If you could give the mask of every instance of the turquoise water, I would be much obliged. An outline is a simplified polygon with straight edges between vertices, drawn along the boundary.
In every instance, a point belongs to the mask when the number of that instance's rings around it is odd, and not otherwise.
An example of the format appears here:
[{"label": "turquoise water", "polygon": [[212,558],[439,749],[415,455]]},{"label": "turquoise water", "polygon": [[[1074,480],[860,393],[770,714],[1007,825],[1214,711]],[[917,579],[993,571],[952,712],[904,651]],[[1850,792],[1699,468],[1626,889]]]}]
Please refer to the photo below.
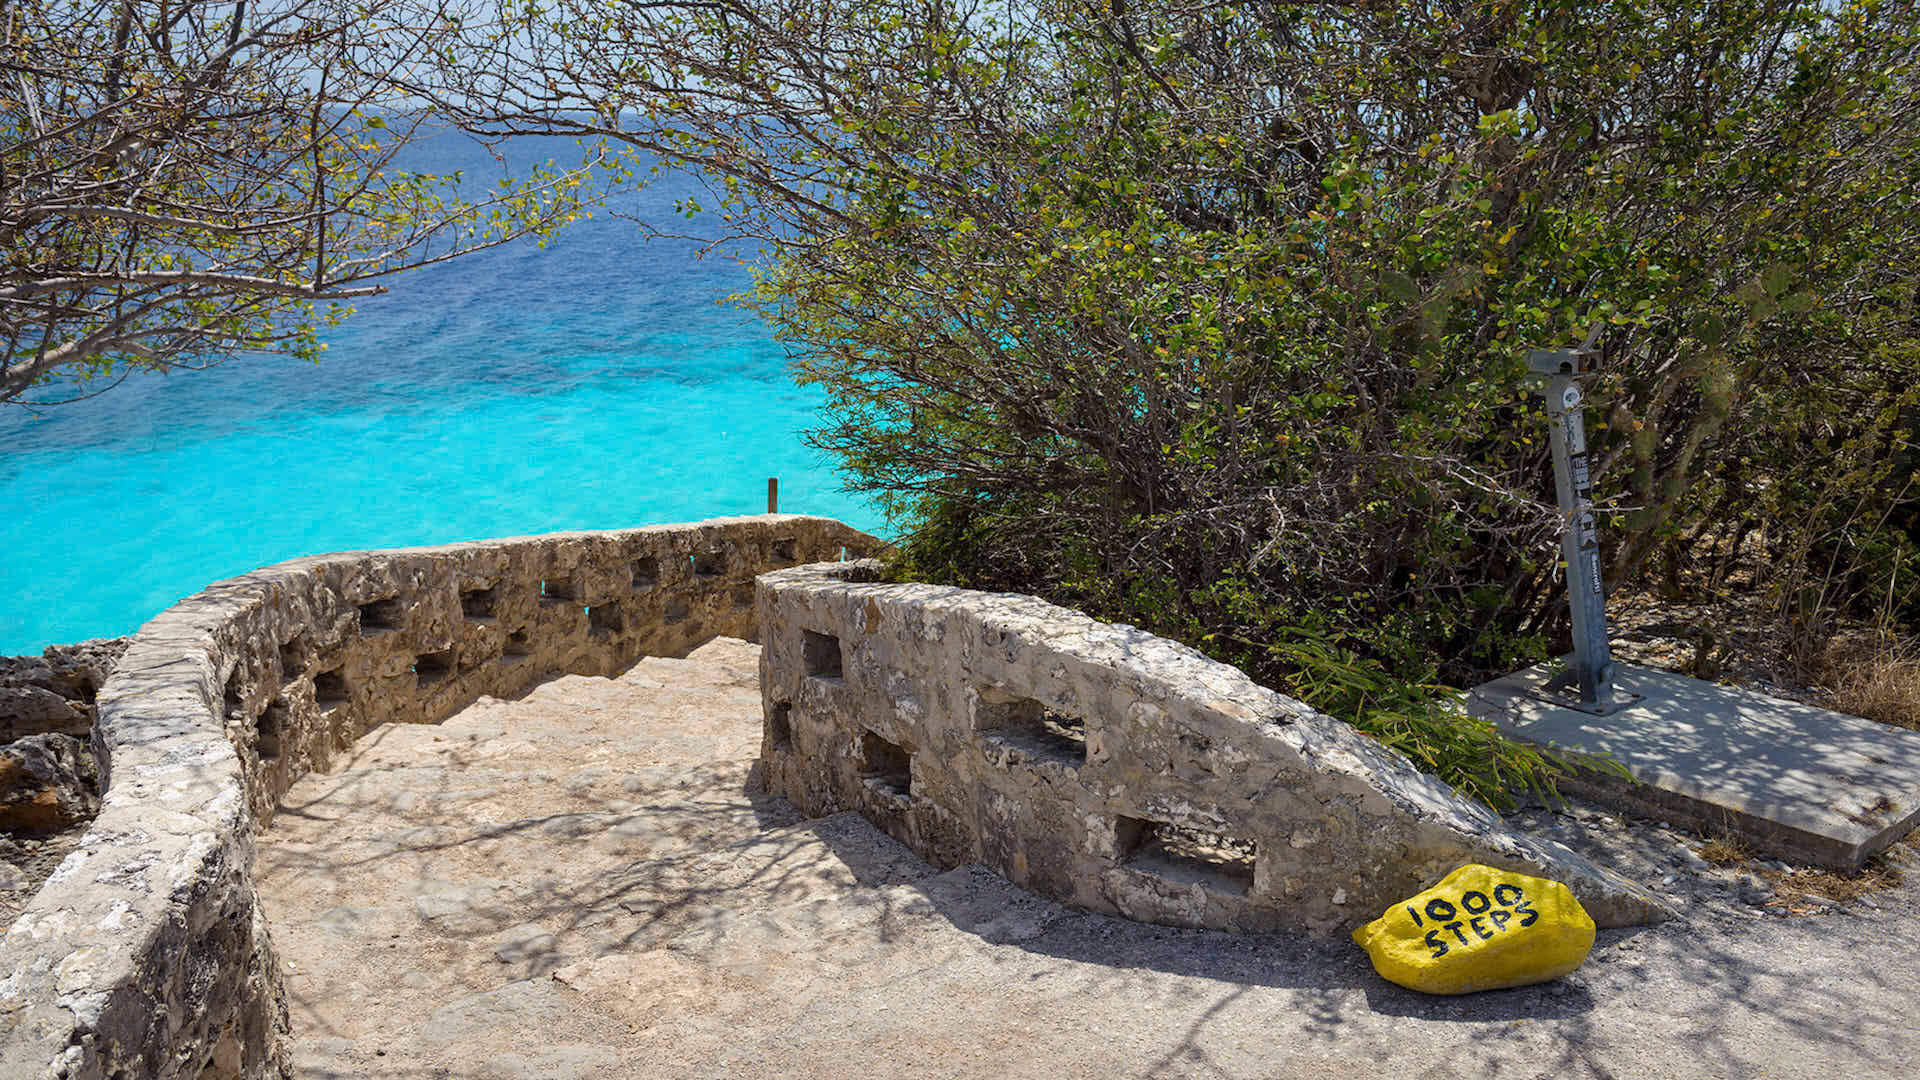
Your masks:
[{"label": "turquoise water", "polygon": [[[49,643],[123,634],[207,583],[302,554],[438,543],[569,529],[611,528],[764,511],[766,477],[780,477],[782,510],[830,515],[871,530],[880,524],[871,507],[842,491],[830,463],[800,443],[821,398],[792,384],[783,354],[755,315],[717,301],[750,282],[733,253],[700,254],[687,242],[641,242],[632,224],[601,215],[542,249],[518,244],[404,278],[329,336],[330,349],[318,366],[277,357],[245,358],[208,371],[135,379],[93,400],[38,410],[0,410],[0,655],[35,653]],[[413,167],[446,171],[459,167],[486,183],[486,159],[464,142],[442,138],[428,145]],[[660,217],[687,188],[660,184],[624,205]]]}]

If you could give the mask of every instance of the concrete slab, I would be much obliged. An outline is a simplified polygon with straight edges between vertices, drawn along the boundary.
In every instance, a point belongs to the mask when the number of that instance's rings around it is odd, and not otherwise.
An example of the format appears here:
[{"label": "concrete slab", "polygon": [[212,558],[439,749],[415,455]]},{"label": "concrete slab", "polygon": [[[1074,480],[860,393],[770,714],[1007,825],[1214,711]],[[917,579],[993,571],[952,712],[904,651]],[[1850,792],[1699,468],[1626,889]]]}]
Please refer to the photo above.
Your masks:
[{"label": "concrete slab", "polygon": [[1550,668],[1542,664],[1482,685],[1468,694],[1468,709],[1514,738],[1539,745],[1610,756],[1631,772],[1632,780],[1602,772],[1584,772],[1564,787],[1621,809],[1711,833],[1732,832],[1760,852],[1849,872],[1920,825],[1920,733],[1756,693],[1626,664],[1616,664],[1616,686],[1643,699],[1611,715],[1599,717],[1542,700]]}]

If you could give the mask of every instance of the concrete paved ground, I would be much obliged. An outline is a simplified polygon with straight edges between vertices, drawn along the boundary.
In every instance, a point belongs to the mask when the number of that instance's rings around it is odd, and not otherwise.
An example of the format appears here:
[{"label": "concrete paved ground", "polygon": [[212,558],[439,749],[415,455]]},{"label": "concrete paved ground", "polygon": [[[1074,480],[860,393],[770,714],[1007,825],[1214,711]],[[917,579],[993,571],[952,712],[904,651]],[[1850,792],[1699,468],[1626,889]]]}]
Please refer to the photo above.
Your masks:
[{"label": "concrete paved ground", "polygon": [[1135,924],[1039,901],[974,867],[939,873],[852,814],[809,821],[750,785],[760,735],[754,647],[718,640],[684,661],[647,659],[617,680],[561,677],[511,702],[484,700],[438,727],[386,727],[370,734],[336,773],[303,779],[261,844],[262,893],[289,979],[300,1075],[311,1078],[998,1077],[1833,1077],[1909,1077],[1920,1057],[1912,994],[1920,981],[1920,887],[1911,882],[1843,915],[1785,919],[1737,902],[1699,902],[1685,919],[1652,929],[1604,932],[1586,966],[1558,984],[1451,999],[1425,998],[1380,981],[1351,942],[1283,936],[1248,938]]},{"label": "concrete paved ground", "polygon": [[1920,819],[1920,734],[1797,702],[1625,663],[1616,665],[1616,687],[1640,697],[1634,704],[1604,718],[1546,703],[1542,692],[1551,679],[1551,665],[1541,664],[1482,685],[1466,695],[1469,710],[1518,740],[1609,756],[1629,769],[1634,779],[1596,776],[1594,795],[1678,821],[1737,834],[1750,845],[1789,858],[1850,872],[1912,831]]}]

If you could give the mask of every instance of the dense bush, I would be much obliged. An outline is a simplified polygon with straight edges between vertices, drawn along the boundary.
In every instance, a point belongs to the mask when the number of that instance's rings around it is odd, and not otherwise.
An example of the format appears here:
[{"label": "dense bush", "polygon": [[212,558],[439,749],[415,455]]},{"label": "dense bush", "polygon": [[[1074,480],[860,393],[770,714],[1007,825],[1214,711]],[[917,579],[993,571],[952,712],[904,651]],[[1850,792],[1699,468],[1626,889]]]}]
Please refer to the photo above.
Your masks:
[{"label": "dense bush", "polygon": [[[1564,632],[1544,418],[1522,379],[1526,348],[1572,344],[1600,325],[1601,372],[1591,383],[1595,474],[1614,581],[1760,567],[1788,615],[1873,603],[1912,615],[1920,601],[1913,439],[1920,365],[1914,289],[1920,266],[1920,75],[1912,4],[1578,2],[1391,4],[1044,1],[990,11],[961,4],[773,2],[566,8],[555,25],[600,47],[571,51],[503,25],[500,92],[463,115],[606,135],[707,170],[720,210],[773,255],[756,297],[832,408],[815,439],[894,514],[912,570],[938,580],[1029,591],[1187,639],[1385,738],[1453,781],[1489,797],[1539,762],[1430,702],[1437,684],[1459,684],[1550,654]],[[560,118],[555,103],[589,107],[599,119]]]}]

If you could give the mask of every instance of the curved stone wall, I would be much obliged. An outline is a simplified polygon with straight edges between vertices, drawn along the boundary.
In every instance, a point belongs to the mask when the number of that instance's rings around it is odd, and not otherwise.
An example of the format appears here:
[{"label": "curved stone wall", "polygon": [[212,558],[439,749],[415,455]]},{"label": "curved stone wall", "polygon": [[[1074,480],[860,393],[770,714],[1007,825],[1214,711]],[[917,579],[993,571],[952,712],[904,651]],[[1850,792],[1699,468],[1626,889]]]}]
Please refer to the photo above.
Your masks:
[{"label": "curved stone wall", "polygon": [[680,655],[716,635],[755,637],[754,577],[770,569],[871,553],[875,539],[829,519],[772,515],[618,531],[566,533],[424,548],[329,555],[294,560],[215,584],[143,626],[100,695],[93,739],[105,773],[103,808],[77,851],[63,863],[0,942],[0,1074],[9,1080],[276,1077],[288,1074],[281,1041],[288,1019],[269,939],[252,889],[253,839],[290,785],[383,722],[437,723],[482,694],[508,695],[553,672],[611,675],[645,655]]},{"label": "curved stone wall", "polygon": [[1565,881],[1603,927],[1651,921],[1667,914],[1652,894],[1562,847],[1515,834],[1496,816],[1357,731],[1182,645],[1026,597],[873,582],[878,563],[850,567],[799,567],[760,578],[764,760],[770,788],[814,816],[854,808],[941,867],[983,862],[1021,886],[1079,906],[1146,921],[1244,931],[1351,928],[1471,861]]}]

